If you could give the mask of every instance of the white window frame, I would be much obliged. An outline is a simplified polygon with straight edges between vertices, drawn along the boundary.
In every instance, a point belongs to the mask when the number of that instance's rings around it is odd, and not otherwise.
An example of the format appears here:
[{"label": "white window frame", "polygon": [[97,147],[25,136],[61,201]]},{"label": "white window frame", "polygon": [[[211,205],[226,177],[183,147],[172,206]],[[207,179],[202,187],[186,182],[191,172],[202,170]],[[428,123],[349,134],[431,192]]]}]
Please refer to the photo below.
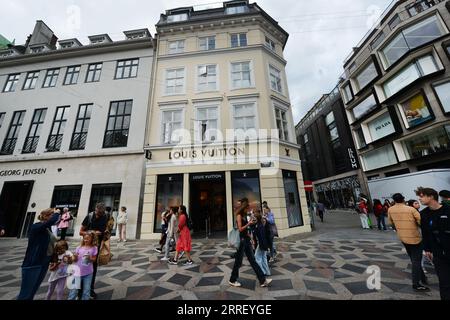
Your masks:
[{"label": "white window frame", "polygon": [[[168,41],[167,44],[167,53],[171,55],[172,54],[180,54],[185,52],[185,48],[186,42],[184,39],[181,39],[179,40]],[[175,47],[174,51],[171,51],[171,44],[176,44],[176,49]],[[180,47],[180,44],[182,44],[182,47]]]},{"label": "white window frame", "polygon": [[[269,81],[270,89],[280,94],[283,94],[284,92],[283,78],[282,71],[276,67],[271,64],[270,63],[268,68],[269,72]],[[278,88],[278,82],[276,85],[277,85],[277,89],[272,86],[272,77],[274,77],[277,83],[279,79],[279,84],[280,88]],[[279,72],[278,73],[279,78],[278,79],[274,73],[273,75],[273,71]]]},{"label": "white window frame", "polygon": [[[241,89],[254,88],[255,86],[254,67],[253,61],[251,60],[243,60],[241,61],[234,61],[230,62],[229,69],[230,67],[229,77],[229,81],[231,90],[237,90]],[[250,84],[249,86],[241,87],[235,87],[233,83],[232,77],[233,71],[233,64],[241,64],[243,63],[249,63],[250,80]],[[242,74],[242,71],[239,72]],[[242,77],[241,80],[242,82]]]},{"label": "white window frame", "polygon": [[[217,64],[205,64],[201,65],[197,65],[196,68],[196,92],[198,93],[219,91],[220,90],[219,81],[220,76],[219,71],[219,65]],[[200,90],[200,68],[205,67],[209,67],[211,66],[215,66],[216,67],[215,84],[215,88],[213,89]],[[207,87],[209,83],[208,81],[207,81],[206,82]]]},{"label": "white window frame", "polygon": [[[165,93],[165,96],[184,95],[186,92],[186,67],[182,66],[178,67],[165,69],[165,74],[164,76],[165,78],[163,86],[164,86],[163,92]],[[168,93],[168,85],[167,87],[168,81],[168,72],[174,70],[181,70],[182,68],[184,73],[183,82],[183,87],[182,92],[178,92]],[[178,78],[173,78],[176,79],[180,79]],[[177,86],[173,87],[176,88]]]},{"label": "white window frame", "polygon": [[[213,143],[220,142],[221,138],[220,140],[217,133],[216,135],[216,139],[214,140],[207,139],[203,140],[201,136],[201,133],[198,125],[200,121],[199,118],[199,110],[204,109],[211,109],[215,108],[217,113],[216,121],[217,123],[215,130],[219,133],[221,129],[221,118],[220,116],[221,112],[220,103],[200,103],[195,105],[194,106],[195,111],[194,130],[194,139],[196,143]],[[208,119],[205,121],[214,120],[212,119]],[[207,131],[210,130],[207,127]]]},{"label": "white window frame", "polygon": [[[235,121],[236,117],[235,116],[235,112],[236,106],[249,105],[253,105],[254,109],[255,129],[257,133],[259,129],[258,104],[256,100],[252,99],[240,99],[238,100],[232,100],[230,103],[231,110],[230,115],[230,123],[233,125],[231,126],[233,130],[239,130],[236,128]],[[237,136],[235,131],[235,139],[242,140],[246,138]]]},{"label": "white window frame", "polygon": [[[248,37],[247,32],[238,32],[236,33],[231,33],[229,38],[230,40],[230,47],[233,48],[247,47],[249,45],[248,41]],[[237,46],[233,46],[232,37],[235,35],[237,35],[238,40],[237,42]],[[242,36],[245,35],[246,43],[246,45],[241,45],[241,36]]]},{"label": "white window frame", "polygon": [[273,125],[276,130],[280,130],[278,129],[277,120],[277,114],[276,110],[278,109],[286,113],[286,117],[288,129],[288,134],[289,136],[287,140],[286,137],[280,137],[280,140],[283,141],[292,142],[295,136],[294,132],[292,130],[292,124],[294,123],[292,117],[292,111],[291,113],[289,107],[278,102],[272,100],[273,120]]},{"label": "white window frame", "polygon": [[189,14],[187,13],[179,13],[177,14],[172,14],[167,17],[167,22],[169,23],[185,21],[189,20]]},{"label": "white window frame", "polygon": [[[209,36],[203,36],[198,38],[198,47],[200,51],[205,51],[214,50],[217,48],[217,44],[216,37],[215,35],[211,35]],[[210,48],[209,45],[209,39],[212,38],[214,39],[214,48]],[[202,40],[204,40],[206,41],[205,46],[205,48],[202,48],[201,44]]]},{"label": "white window frame", "polygon": [[[27,72],[23,86],[22,90],[32,90],[36,88],[38,80],[39,80],[40,72],[41,71],[30,71],[32,72]],[[36,75],[37,73],[37,77]]]},{"label": "white window frame", "polygon": [[273,41],[270,37],[266,36],[265,37],[265,46],[270,50],[274,52],[276,51],[276,46],[275,41]]},{"label": "white window frame", "polygon": [[[181,112],[181,129],[186,129],[185,124],[185,109],[186,111],[185,105],[174,105],[170,106],[160,107],[160,124],[161,128],[160,133],[160,144],[163,145],[175,145],[181,142],[183,140],[172,142],[171,140],[169,143],[165,143],[164,120],[164,113],[167,112]],[[172,135],[173,131],[172,133],[171,131],[171,137]]]}]

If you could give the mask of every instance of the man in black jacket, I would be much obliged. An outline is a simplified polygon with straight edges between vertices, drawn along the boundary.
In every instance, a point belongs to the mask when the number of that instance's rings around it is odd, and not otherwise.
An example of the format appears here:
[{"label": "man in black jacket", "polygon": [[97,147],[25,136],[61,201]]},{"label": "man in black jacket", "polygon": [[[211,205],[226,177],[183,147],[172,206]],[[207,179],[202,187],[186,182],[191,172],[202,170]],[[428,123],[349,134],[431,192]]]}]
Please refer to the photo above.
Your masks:
[{"label": "man in black jacket", "polygon": [[439,196],[437,191],[433,189],[420,187],[416,192],[422,205],[427,206],[421,213],[421,225],[424,248],[424,250],[428,258],[433,261],[439,280],[440,294],[442,300],[450,300],[450,206],[445,204],[443,205],[439,203]]}]

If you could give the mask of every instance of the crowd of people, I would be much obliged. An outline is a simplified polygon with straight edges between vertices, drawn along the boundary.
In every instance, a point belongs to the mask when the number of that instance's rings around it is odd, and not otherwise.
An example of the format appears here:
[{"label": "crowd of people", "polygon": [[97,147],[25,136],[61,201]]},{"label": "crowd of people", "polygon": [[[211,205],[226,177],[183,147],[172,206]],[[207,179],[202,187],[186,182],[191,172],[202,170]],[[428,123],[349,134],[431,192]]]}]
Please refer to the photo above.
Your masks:
[{"label": "crowd of people", "polygon": [[[430,291],[424,267],[426,263],[434,267],[438,276],[441,300],[450,300],[450,191],[444,190],[439,192],[431,188],[419,187],[415,192],[418,198],[406,201],[405,197],[399,193],[392,195],[392,202],[387,199],[383,203],[378,199],[373,199],[373,212],[377,220],[377,226],[379,230],[388,230],[386,223],[387,217],[388,223],[397,234],[411,260],[412,268],[412,285],[414,290],[418,292],[426,292]],[[362,195],[357,208],[361,221],[362,229],[369,229],[373,228],[370,217],[368,199]]]},{"label": "crowd of people", "polygon": [[[68,300],[83,300],[96,299],[95,286],[97,270],[105,243],[109,243],[114,222],[104,203],[98,203],[93,211],[84,218],[79,234],[82,238],[80,243],[73,251],[69,250],[69,244],[65,239],[69,221],[73,218],[69,210],[45,209],[38,217],[39,221],[30,227],[28,245],[22,265],[22,284],[17,300],[32,300],[49,271],[47,299],[51,300],[55,290],[57,300],[63,300],[65,287],[69,289]],[[374,199],[371,207],[366,197],[362,195],[356,209],[360,216],[362,229],[369,229],[375,227],[370,221],[369,206],[376,218],[378,230],[385,231],[390,226],[397,234],[411,260],[412,268],[412,288],[418,292],[429,292],[428,281],[424,265],[427,263],[435,268],[439,283],[441,300],[450,300],[450,191],[444,190],[439,193],[434,189],[420,187],[415,190],[418,200],[413,199],[406,201],[403,195],[399,193],[392,195],[392,202],[387,199],[382,203],[379,199]],[[235,230],[238,234],[238,242],[233,256],[235,260],[229,282],[232,287],[241,287],[238,278],[245,254],[261,286],[266,287],[270,285],[271,263],[275,261],[277,253],[274,239],[278,234],[273,212],[265,201],[262,205],[262,210],[250,207],[248,199],[243,198],[238,203],[235,213]],[[185,206],[170,208],[162,213],[161,237],[157,251],[164,254],[161,260],[177,266],[184,255],[188,258],[183,265],[192,265],[192,225]],[[128,220],[126,207],[122,207],[117,219],[119,241],[126,241],[126,224]],[[61,230],[59,240],[51,231],[52,226],[57,226]],[[0,230],[4,235],[4,228],[0,225]],[[170,257],[171,252],[175,252],[174,257]]]}]

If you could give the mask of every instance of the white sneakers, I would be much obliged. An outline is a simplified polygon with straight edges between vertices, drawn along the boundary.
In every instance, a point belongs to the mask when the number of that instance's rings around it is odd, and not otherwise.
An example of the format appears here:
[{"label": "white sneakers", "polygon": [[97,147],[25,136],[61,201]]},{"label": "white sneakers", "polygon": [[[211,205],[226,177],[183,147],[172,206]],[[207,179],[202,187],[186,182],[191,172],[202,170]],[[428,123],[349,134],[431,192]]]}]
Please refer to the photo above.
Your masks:
[{"label": "white sneakers", "polygon": [[[268,278],[267,277],[265,281],[262,285],[261,283],[261,287],[268,287],[273,280]],[[233,282],[229,281],[228,284],[234,287],[240,287],[243,285],[237,281]]]},{"label": "white sneakers", "polygon": [[168,257],[164,257],[159,260],[161,261],[169,261],[169,258]]},{"label": "white sneakers", "polygon": [[241,287],[241,283],[240,283],[237,281],[233,282],[229,281],[229,284],[234,287]]},{"label": "white sneakers", "polygon": [[266,278],[265,282],[262,284],[261,283],[261,287],[268,287],[273,280],[271,279]]}]

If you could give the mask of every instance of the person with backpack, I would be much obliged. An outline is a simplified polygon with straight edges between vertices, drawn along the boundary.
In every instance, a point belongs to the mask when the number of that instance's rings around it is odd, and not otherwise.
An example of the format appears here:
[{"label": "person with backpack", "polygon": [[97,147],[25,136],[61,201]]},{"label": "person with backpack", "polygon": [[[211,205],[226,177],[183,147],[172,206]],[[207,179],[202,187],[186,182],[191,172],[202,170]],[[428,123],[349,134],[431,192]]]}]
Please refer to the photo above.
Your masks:
[{"label": "person with backpack", "polygon": [[[106,208],[104,203],[96,203],[95,211],[88,214],[83,221],[79,234],[83,237],[88,234],[92,231],[97,235],[97,251],[100,252],[101,245],[102,241],[110,238],[111,234],[111,230],[108,230],[108,226],[112,217],[111,215],[106,215]],[[92,278],[90,295],[92,299],[96,299],[97,296],[94,290],[95,286],[95,281],[97,272],[98,264],[98,254],[97,258],[93,265],[93,274]],[[80,291],[79,296],[80,298],[81,293]]]},{"label": "person with backpack", "polygon": [[178,238],[176,246],[176,252],[175,256],[173,260],[169,260],[169,264],[176,265],[178,264],[178,260],[179,258],[180,252],[184,251],[188,259],[184,265],[192,265],[193,263],[190,253],[192,249],[192,241],[189,226],[193,227],[189,221],[187,213],[186,207],[182,205],[178,210],[179,214],[178,228],[177,232],[178,234]]}]

